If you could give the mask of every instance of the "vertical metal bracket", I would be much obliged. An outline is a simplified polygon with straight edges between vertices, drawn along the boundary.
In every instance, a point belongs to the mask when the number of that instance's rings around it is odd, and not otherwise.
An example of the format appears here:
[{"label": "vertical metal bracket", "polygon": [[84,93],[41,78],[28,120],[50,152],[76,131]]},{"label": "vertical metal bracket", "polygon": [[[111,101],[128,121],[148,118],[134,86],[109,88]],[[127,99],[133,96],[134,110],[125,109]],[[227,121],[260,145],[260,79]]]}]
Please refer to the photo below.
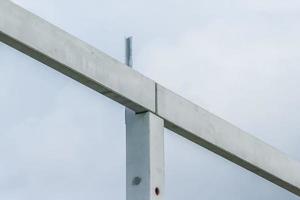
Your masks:
[{"label": "vertical metal bracket", "polygon": [[125,40],[125,59],[126,65],[127,65],[132,68],[133,64],[132,55],[132,37],[127,37]]}]

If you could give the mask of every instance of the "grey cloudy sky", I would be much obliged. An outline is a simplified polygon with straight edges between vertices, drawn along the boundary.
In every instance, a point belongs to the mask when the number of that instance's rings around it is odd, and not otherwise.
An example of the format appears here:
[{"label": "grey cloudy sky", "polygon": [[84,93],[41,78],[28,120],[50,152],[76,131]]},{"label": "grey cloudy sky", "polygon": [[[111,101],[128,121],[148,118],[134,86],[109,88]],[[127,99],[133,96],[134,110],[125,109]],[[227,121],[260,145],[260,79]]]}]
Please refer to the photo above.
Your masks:
[{"label": "grey cloudy sky", "polygon": [[[124,37],[132,34],[134,38],[134,68],[191,100],[288,154],[296,159],[300,160],[300,88],[300,37],[300,0],[224,0],[166,0],[162,1],[114,0],[107,1],[97,0],[74,1],[68,0],[14,0],[18,4],[121,61],[124,59]],[[0,160],[0,199],[11,200],[46,200],[125,199],[125,137],[124,108],[108,99],[22,54],[0,43]],[[259,199],[292,200],[300,198],[180,137],[166,130],[166,200],[197,199],[207,199],[248,200]]]}]

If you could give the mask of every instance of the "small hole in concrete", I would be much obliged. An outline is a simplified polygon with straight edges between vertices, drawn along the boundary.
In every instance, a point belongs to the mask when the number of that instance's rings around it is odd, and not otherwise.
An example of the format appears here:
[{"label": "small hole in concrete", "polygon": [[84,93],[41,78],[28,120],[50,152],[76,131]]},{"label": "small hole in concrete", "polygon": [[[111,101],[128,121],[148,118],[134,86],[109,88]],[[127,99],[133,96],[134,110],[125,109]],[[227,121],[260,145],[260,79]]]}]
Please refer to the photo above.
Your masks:
[{"label": "small hole in concrete", "polygon": [[155,190],[155,194],[158,196],[160,193],[160,191],[158,187],[156,187]]},{"label": "small hole in concrete", "polygon": [[140,184],[142,179],[139,177],[134,177],[134,179],[132,181],[132,185],[139,185]]}]

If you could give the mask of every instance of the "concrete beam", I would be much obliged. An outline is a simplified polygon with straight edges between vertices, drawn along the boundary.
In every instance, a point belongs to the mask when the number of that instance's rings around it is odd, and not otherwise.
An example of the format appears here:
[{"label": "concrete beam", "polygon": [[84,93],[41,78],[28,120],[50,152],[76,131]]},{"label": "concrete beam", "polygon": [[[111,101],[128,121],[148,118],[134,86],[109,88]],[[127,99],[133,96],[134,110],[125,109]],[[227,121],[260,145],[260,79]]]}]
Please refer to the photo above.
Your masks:
[{"label": "concrete beam", "polygon": [[128,68],[123,64],[114,59],[93,47],[74,37],[55,26],[49,23],[44,20],[7,0],[0,0],[0,41],[26,54],[43,63],[68,76],[93,89],[135,111],[140,112],[148,110],[154,111],[155,107],[155,83],[141,74],[133,70]]},{"label": "concrete beam", "polygon": [[276,149],[269,145],[243,131],[224,120],[216,116],[167,89],[157,84],[157,114],[165,120],[165,126],[169,129],[231,161],[284,188],[297,195],[300,196],[300,163],[290,158]]},{"label": "concrete beam", "polygon": [[164,200],[164,123],[162,119],[155,115],[149,112],[137,114],[127,111],[126,120],[126,200]]},{"label": "concrete beam", "polygon": [[103,53],[33,14],[6,0],[0,0],[0,41],[1,41],[70,77],[131,109],[136,112],[150,111],[155,113],[163,119],[167,128],[235,163],[280,186],[300,196],[300,166],[299,162],[292,159],[269,145],[246,133],[227,122],[210,113],[161,86]]}]

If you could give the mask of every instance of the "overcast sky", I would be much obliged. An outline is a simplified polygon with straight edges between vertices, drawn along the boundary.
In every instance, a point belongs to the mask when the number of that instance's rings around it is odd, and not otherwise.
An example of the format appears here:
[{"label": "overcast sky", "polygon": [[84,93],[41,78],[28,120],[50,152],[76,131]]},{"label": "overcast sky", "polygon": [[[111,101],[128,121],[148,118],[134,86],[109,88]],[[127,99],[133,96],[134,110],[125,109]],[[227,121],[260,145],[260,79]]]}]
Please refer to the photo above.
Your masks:
[{"label": "overcast sky", "polygon": [[[134,0],[88,0],[82,1],[60,0],[14,0],[18,4],[121,61],[124,61],[124,37],[130,35],[134,36],[134,68],[144,74],[175,91],[192,101],[218,115],[286,153],[296,159],[300,160],[300,54],[300,1],[296,0],[163,0],[142,1]],[[124,107],[83,86],[36,61],[0,43],[0,179],[0,200],[74,200],[125,199],[125,134]],[[291,200],[300,198],[190,142],[165,129],[166,173],[166,200],[201,199],[249,200],[258,199]]]}]

